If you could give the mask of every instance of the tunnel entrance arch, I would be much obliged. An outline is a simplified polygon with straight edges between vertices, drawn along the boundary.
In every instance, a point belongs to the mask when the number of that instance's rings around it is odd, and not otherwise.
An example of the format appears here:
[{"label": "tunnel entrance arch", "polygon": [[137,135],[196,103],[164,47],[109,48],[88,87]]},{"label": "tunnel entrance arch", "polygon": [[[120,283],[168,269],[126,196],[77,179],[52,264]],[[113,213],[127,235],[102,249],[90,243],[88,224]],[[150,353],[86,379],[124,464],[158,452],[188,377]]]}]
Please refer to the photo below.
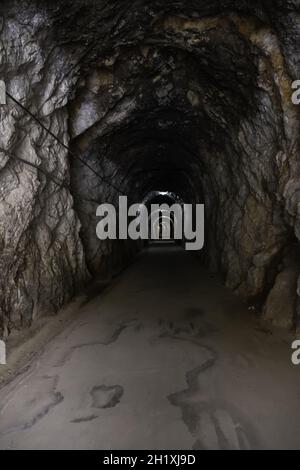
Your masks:
[{"label": "tunnel entrance arch", "polygon": [[[148,220],[149,224],[149,237],[148,244],[173,244],[182,245],[182,239],[180,240],[176,239],[176,228],[180,223],[182,227],[182,220],[179,220],[178,214],[174,211],[165,210],[167,207],[172,208],[172,206],[177,205],[183,207],[184,203],[183,199],[175,193],[167,191],[156,191],[152,191],[146,195],[146,196],[143,200],[143,204],[148,208],[149,216]],[[160,207],[154,210],[150,209],[154,206],[158,206]]]}]

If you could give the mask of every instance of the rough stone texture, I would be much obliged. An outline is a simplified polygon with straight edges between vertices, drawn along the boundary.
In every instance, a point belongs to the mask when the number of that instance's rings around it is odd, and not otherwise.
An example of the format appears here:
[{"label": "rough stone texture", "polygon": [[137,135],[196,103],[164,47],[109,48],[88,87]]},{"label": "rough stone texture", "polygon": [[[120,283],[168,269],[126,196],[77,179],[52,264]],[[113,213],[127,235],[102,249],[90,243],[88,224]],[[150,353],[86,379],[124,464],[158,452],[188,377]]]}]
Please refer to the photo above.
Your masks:
[{"label": "rough stone texture", "polygon": [[292,328],[296,302],[297,292],[296,294],[297,276],[298,272],[291,268],[285,270],[278,274],[276,278],[275,284],[268,297],[264,310],[264,318],[271,321],[276,326],[287,328]]},{"label": "rough stone texture", "polygon": [[[1,136],[0,215],[0,243],[1,247],[0,268],[0,331],[6,336],[12,328],[28,326],[36,315],[57,310],[63,302],[70,298],[87,276],[82,244],[79,237],[80,223],[74,211],[72,194],[68,188],[70,179],[69,172],[68,152],[21,109],[8,99],[8,105],[0,107]],[[64,60],[63,56],[58,60],[46,38],[48,23],[47,16],[23,7],[15,17],[6,10],[2,18],[0,75],[5,79],[8,92],[30,109],[63,142],[68,143],[68,113],[65,107],[68,100],[68,90],[75,84],[73,79],[63,79],[69,59]],[[53,180],[61,182],[64,187],[58,186]],[[45,173],[50,174],[53,179],[46,177]],[[31,164],[24,164],[22,160],[26,160]]]},{"label": "rough stone texture", "polygon": [[[291,103],[291,82],[300,77],[299,62],[299,1],[191,1],[119,2],[117,1],[28,1],[2,3],[0,75],[6,79],[8,91],[40,118],[46,126],[94,168],[98,177],[80,162],[13,103],[0,108],[1,146],[0,198],[1,294],[0,330],[5,334],[12,328],[27,325],[40,312],[59,307],[90,276],[123,265],[137,249],[128,243],[99,243],[95,238],[95,208],[99,201],[116,202],[119,194],[126,194],[132,202],[142,201],[150,191],[169,190],[186,202],[205,202],[207,219],[206,259],[212,269],[222,272],[227,285],[245,297],[265,299],[276,279],[275,291],[282,257],[290,244],[300,240],[299,180],[299,108]],[[60,189],[52,179],[64,184]],[[19,159],[28,160],[32,167]]]}]

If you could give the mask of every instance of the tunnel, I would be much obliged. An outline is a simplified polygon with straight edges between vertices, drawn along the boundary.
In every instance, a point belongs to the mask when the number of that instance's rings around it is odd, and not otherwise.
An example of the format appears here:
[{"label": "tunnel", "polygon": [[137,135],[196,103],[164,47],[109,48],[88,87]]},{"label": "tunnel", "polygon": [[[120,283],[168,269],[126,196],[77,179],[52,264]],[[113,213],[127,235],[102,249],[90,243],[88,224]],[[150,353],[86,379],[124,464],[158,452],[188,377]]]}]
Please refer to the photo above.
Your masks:
[{"label": "tunnel", "polygon": [[[246,336],[248,322],[258,322],[256,333],[262,335],[261,343],[273,328],[281,334],[296,336],[299,332],[300,260],[299,256],[300,224],[299,108],[294,99],[300,74],[300,5],[298,1],[174,0],[133,1],[55,0],[3,0],[0,5],[1,47],[0,78],[7,91],[0,105],[1,140],[0,179],[0,338],[12,344],[29,331],[56,320],[77,297],[102,285],[113,286],[119,276],[130,276],[135,265],[146,260],[139,276],[148,280],[155,296],[154,280],[172,296],[169,276],[179,276],[173,285],[183,298],[189,326],[193,330],[195,317],[201,317],[201,301],[190,287],[210,298],[231,298],[227,310],[233,311],[232,324],[243,322]],[[99,241],[96,232],[98,206],[107,202],[117,208],[120,196],[127,196],[128,205],[162,203],[185,205],[203,205],[205,209],[204,248],[198,251],[185,253],[183,242],[174,238],[174,216],[166,222],[162,210],[156,216],[156,240],[108,239]],[[223,446],[258,446],[250,431],[248,437],[239,436]],[[103,386],[90,392],[94,403],[110,391]],[[214,437],[207,443],[203,437],[195,439],[194,448],[214,447]],[[192,435],[193,425],[186,416],[193,405],[184,403],[183,417]],[[170,403],[180,408],[183,396],[170,393]],[[201,334],[214,334],[215,330],[202,319]],[[170,334],[168,327],[160,336],[178,338],[182,332]],[[171,231],[164,241],[165,222],[171,224]],[[138,317],[138,303],[131,308],[133,318]],[[122,394],[121,388],[115,388],[117,404]],[[238,315],[234,314],[239,302],[243,307]],[[121,290],[116,296],[125,299],[127,294]],[[169,324],[177,322],[167,315]]]}]

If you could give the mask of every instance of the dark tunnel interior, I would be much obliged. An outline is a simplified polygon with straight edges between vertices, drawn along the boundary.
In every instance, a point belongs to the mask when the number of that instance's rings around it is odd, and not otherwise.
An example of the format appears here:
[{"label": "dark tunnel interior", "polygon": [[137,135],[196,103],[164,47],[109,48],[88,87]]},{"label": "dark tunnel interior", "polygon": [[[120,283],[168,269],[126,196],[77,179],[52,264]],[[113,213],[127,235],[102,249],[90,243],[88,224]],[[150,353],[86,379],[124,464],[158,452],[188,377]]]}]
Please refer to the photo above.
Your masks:
[{"label": "dark tunnel interior", "polygon": [[[15,210],[4,204],[2,213],[9,233],[18,224],[16,241],[12,243],[3,231],[1,240],[4,255],[1,262],[5,280],[2,284],[1,330],[6,336],[11,329],[30,324],[38,310],[55,311],[93,277],[110,275],[127,264],[140,248],[140,244],[122,240],[98,242],[95,234],[96,206],[103,201],[116,205],[120,195],[126,195],[130,203],[140,203],[155,191],[171,193],[184,203],[205,205],[205,249],[200,258],[209,270],[219,274],[228,287],[246,299],[258,299],[263,308],[282,271],[293,282],[293,316],[287,320],[290,326],[297,323],[297,280],[299,272],[294,262],[299,258],[298,184],[299,164],[298,158],[299,136],[298,108],[291,101],[292,83],[297,77],[299,62],[297,43],[299,33],[295,19],[295,2],[270,1],[240,2],[165,1],[105,2],[60,2],[4,2],[2,9],[10,12],[2,26],[7,45],[5,69],[10,92],[25,108],[10,103],[1,109],[1,121],[10,123],[12,131],[2,146],[1,178],[7,182],[1,188],[1,198],[14,200]],[[27,108],[43,123],[44,129],[25,112]]]},{"label": "dark tunnel interior", "polygon": [[[300,243],[300,0],[0,0],[0,449],[92,449],[98,466],[105,450],[105,464],[124,463],[133,469],[140,453],[122,462],[115,450],[172,449],[173,458],[186,457],[178,449],[188,449],[191,457],[200,449],[300,449]],[[148,457],[166,458],[163,452],[148,453]]]}]

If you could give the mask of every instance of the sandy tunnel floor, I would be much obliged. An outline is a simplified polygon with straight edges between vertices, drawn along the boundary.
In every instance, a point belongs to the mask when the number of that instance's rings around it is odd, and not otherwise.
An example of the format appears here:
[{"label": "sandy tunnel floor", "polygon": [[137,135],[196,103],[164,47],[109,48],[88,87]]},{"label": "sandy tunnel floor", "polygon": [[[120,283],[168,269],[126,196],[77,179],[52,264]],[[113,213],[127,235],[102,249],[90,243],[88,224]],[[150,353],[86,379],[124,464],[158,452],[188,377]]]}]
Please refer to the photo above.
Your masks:
[{"label": "sandy tunnel floor", "polygon": [[263,328],[242,303],[201,267],[196,257],[177,248],[152,247],[140,255],[135,263],[127,270],[104,292],[91,298],[81,308],[82,312],[67,328],[47,344],[44,351],[25,372],[17,377],[0,391],[0,449],[193,449],[300,448],[300,368],[291,365],[291,345],[287,338]]}]

